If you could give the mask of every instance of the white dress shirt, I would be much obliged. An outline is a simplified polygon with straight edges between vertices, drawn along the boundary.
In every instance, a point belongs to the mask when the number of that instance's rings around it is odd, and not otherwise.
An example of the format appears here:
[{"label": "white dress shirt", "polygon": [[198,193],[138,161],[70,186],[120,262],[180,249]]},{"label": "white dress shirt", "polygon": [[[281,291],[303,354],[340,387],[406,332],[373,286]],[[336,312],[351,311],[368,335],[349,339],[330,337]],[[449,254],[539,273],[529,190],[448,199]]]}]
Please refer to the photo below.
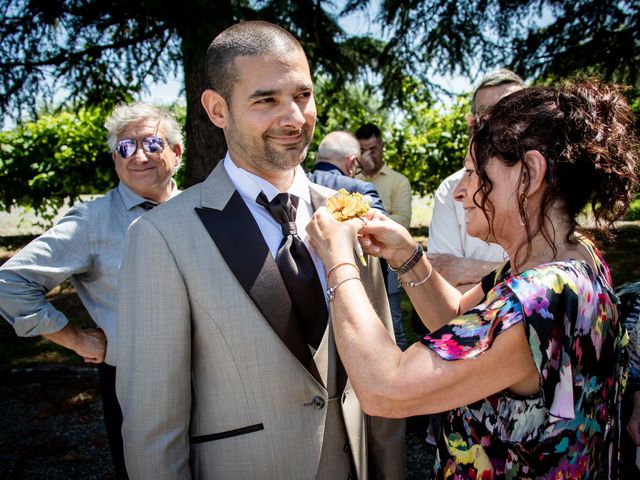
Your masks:
[{"label": "white dress shirt", "polygon": [[[262,191],[270,202],[280,191],[268,181],[252,173],[237,166],[227,152],[223,165],[233,184],[252,214],[274,259],[283,237],[281,225],[275,220],[268,210],[256,202],[258,196]],[[294,180],[286,193],[299,197],[295,223],[300,237],[310,253],[322,284],[323,291],[327,289],[324,267],[318,255],[308,241],[306,227],[313,214],[313,208],[311,204],[309,189],[309,182],[301,166],[296,166]]]}]

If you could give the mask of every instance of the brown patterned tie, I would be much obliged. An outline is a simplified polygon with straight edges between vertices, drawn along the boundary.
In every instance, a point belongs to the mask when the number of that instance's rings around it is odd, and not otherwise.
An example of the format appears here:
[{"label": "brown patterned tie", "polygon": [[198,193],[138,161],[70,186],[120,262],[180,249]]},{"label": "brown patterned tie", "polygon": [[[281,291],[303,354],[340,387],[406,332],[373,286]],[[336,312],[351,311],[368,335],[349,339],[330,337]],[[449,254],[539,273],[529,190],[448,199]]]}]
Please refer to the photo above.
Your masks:
[{"label": "brown patterned tie", "polygon": [[283,193],[278,194],[270,203],[262,191],[256,200],[258,204],[267,209],[275,220],[281,225],[283,238],[277,252],[275,260],[292,302],[299,323],[308,344],[317,350],[327,325],[328,314],[320,280],[309,252],[298,234],[295,221],[299,197]]}]

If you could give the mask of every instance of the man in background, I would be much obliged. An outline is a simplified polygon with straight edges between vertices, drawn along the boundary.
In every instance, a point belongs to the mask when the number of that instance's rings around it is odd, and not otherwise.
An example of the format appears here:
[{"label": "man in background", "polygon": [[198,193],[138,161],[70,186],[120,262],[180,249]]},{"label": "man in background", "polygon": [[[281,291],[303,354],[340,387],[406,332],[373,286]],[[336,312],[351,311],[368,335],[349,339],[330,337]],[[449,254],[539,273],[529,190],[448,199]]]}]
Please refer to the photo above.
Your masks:
[{"label": "man in background", "polygon": [[[483,276],[498,268],[506,259],[506,253],[499,245],[483,241],[467,234],[465,213],[461,203],[452,198],[452,193],[464,174],[463,168],[448,177],[441,183],[434,195],[434,204],[432,218],[429,230],[428,256],[434,267],[449,282],[464,292],[479,282]],[[524,82],[519,76],[507,69],[497,69],[481,79],[474,91],[471,106],[472,112],[467,118],[470,127],[483,111],[494,105],[502,98],[524,87]]]},{"label": "man in background", "polygon": [[[385,163],[383,158],[384,146],[380,129],[375,125],[368,123],[360,127],[355,134],[360,144],[362,154],[360,162],[363,170],[356,178],[372,183],[379,193],[388,216],[408,229],[411,222],[412,195],[410,182],[404,175],[388,167]],[[387,279],[387,291],[397,345],[404,351],[409,345],[404,331],[401,307],[402,291],[399,286],[396,274],[388,268]]]},{"label": "man in background", "polygon": [[343,189],[351,193],[360,193],[369,202],[371,207],[386,213],[376,188],[370,183],[354,178],[361,169],[359,161],[361,154],[359,142],[351,133],[344,131],[333,131],[326,135],[319,145],[313,169],[306,174],[310,181],[336,190]]},{"label": "man in background", "polygon": [[[172,177],[180,165],[182,153],[182,135],[180,127],[171,113],[149,104],[135,103],[116,107],[105,123],[108,144],[120,184],[101,198],[76,205],[51,229],[31,242],[0,268],[0,312],[20,336],[42,336],[75,352],[87,362],[98,364],[106,429],[117,478],[126,479],[121,433],[122,415],[115,390],[117,347],[116,322],[116,297],[118,274],[124,249],[124,238],[129,225],[150,209],[180,193]],[[66,316],[52,305],[45,294],[66,279],[70,280],[87,311],[98,328],[80,329],[71,324]]]}]

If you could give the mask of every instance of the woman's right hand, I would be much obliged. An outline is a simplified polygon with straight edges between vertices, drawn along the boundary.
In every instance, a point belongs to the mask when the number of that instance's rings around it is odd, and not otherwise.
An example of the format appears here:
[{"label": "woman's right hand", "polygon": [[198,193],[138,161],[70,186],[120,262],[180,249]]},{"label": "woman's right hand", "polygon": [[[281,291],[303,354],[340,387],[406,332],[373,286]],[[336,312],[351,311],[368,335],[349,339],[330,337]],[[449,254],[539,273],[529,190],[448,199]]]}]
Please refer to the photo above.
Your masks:
[{"label": "woman's right hand", "polygon": [[372,209],[365,215],[366,223],[359,231],[360,242],[365,252],[372,255],[384,258],[391,266],[395,267],[399,266],[403,263],[412,255],[416,248],[416,244],[408,230],[401,225],[375,209]]}]

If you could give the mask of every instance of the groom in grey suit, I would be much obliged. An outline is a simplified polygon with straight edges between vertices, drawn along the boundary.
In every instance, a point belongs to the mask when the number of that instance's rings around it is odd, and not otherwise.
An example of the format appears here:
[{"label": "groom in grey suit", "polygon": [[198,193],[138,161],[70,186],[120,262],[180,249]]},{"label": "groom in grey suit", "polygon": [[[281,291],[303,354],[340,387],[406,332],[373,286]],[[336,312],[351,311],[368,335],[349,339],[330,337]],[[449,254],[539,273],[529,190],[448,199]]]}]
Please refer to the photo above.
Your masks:
[{"label": "groom in grey suit", "polygon": [[[231,27],[214,39],[207,52],[207,88],[202,95],[202,104],[212,122],[224,130],[229,152],[205,181],[145,215],[128,231],[119,282],[117,389],[124,415],[123,432],[127,468],[131,479],[158,480],[167,478],[234,479],[319,479],[376,478],[399,479],[404,477],[404,422],[364,416],[338,358],[322,292],[327,288],[326,271],[306,239],[305,227],[315,209],[323,204],[332,191],[309,182],[300,166],[314,131],[316,114],[312,82],[306,56],[296,39],[280,27],[264,22],[244,22]],[[388,306],[378,262],[372,258],[367,269],[345,264],[361,277],[378,312],[391,333]],[[293,276],[281,262],[288,254],[311,268],[294,267]],[[290,217],[278,219],[275,204],[281,205]]]}]

